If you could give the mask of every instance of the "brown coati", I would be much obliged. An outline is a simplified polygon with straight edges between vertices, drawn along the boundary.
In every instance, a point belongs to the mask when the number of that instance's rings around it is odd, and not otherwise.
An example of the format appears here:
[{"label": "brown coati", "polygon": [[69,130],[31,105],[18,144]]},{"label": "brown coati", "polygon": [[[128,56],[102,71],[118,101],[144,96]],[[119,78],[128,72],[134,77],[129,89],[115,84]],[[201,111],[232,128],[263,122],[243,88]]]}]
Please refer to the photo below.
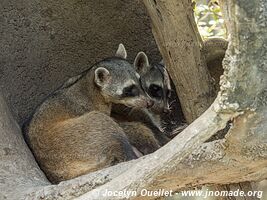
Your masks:
[{"label": "brown coati", "polygon": [[34,154],[37,161],[51,182],[55,183],[72,178],[116,164],[116,163],[133,159],[137,157],[123,130],[110,116],[112,103],[116,103],[131,107],[145,108],[153,106],[153,101],[145,94],[140,85],[139,75],[129,63],[124,58],[125,56],[121,50],[121,45],[120,45],[115,57],[105,59],[97,63],[81,74],[66,81],[60,88],[55,91],[37,108],[28,125],[24,130],[26,136],[26,140]]}]

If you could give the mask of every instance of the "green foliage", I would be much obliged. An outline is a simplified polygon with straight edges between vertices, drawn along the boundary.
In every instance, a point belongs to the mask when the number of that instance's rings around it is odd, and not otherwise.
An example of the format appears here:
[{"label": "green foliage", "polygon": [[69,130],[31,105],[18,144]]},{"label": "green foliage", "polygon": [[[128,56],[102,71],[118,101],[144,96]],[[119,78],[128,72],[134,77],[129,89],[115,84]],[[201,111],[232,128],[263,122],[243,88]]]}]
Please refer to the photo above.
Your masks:
[{"label": "green foliage", "polygon": [[197,23],[199,31],[201,35],[204,39],[210,37],[218,37],[225,38],[226,36],[226,30],[224,25],[224,21],[222,17],[221,9],[218,4],[218,0],[192,0],[195,4],[195,9],[194,7],[195,15],[195,19]]}]

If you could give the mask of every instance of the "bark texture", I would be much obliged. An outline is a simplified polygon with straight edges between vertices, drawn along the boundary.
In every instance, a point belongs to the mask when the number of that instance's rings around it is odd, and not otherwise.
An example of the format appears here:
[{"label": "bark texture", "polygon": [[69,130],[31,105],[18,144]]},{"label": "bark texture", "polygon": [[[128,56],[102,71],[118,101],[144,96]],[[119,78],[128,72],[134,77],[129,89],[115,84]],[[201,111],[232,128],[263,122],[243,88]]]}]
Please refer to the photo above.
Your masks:
[{"label": "bark texture", "polygon": [[[220,4],[222,8],[227,28],[227,30],[231,32],[230,39],[231,43],[228,50],[226,59],[224,60],[227,72],[230,79],[236,78],[236,82],[232,83],[236,87],[230,93],[226,94],[227,98],[232,97],[235,102],[237,97],[236,92],[244,94],[240,96],[247,96],[245,101],[237,100],[242,103],[240,106],[244,109],[249,107],[253,110],[259,110],[261,106],[259,106],[257,98],[261,99],[261,104],[266,105],[266,84],[267,86],[266,78],[261,77],[266,74],[266,65],[267,57],[262,55],[266,53],[266,47],[262,49],[262,46],[266,40],[267,30],[262,28],[267,26],[266,19],[266,13],[267,5],[266,1],[259,1],[255,2],[247,1],[239,1],[221,0]],[[217,188],[223,190],[227,189],[232,190],[238,188],[251,188],[251,184],[247,182],[233,185],[227,185]],[[238,67],[242,66],[247,74],[245,75],[240,71],[233,72],[229,66],[236,65]],[[243,199],[245,200],[250,199],[258,199],[255,197],[239,197],[240,200]],[[227,80],[222,79],[222,83],[226,83]],[[252,76],[259,77],[253,80]],[[258,71],[254,69],[258,67]],[[254,93],[255,97],[250,93]],[[225,200],[229,198],[221,198]]]}]

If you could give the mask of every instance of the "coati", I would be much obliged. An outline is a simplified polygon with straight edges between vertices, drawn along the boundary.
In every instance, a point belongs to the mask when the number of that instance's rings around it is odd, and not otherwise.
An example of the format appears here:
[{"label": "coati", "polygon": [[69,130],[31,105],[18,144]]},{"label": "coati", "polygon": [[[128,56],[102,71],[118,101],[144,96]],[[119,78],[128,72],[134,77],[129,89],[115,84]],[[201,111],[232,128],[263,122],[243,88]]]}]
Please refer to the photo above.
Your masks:
[{"label": "coati", "polygon": [[[150,65],[147,57],[144,52],[140,52],[134,61],[137,72],[141,75],[141,85],[147,93],[155,102],[151,109],[133,109],[118,105],[113,105],[111,116],[115,118],[130,139],[130,142],[140,150],[144,154],[150,153],[156,150],[161,146],[165,144],[187,126],[180,118],[180,123],[172,132],[167,132],[162,129],[161,123],[164,113],[170,111],[168,100],[170,99],[171,90],[170,78],[164,66],[164,62],[154,65]],[[201,51],[202,57],[205,61],[207,65],[218,91],[219,87],[219,79],[223,72],[222,63],[228,43],[226,40],[219,38],[211,38],[204,41]],[[178,104],[178,110],[174,110],[177,112],[179,111],[182,119],[182,111]],[[127,54],[125,48],[121,49],[127,57]]]},{"label": "coati", "polygon": [[[165,144],[170,140],[165,134],[163,129],[161,125],[161,121],[160,116],[163,112],[169,112],[170,110],[168,99],[171,92],[170,79],[166,70],[162,64],[150,65],[147,57],[144,52],[139,52],[134,61],[134,66],[136,70],[140,75],[141,85],[145,91],[153,100],[154,104],[149,110],[144,108],[142,109],[134,109],[125,107],[125,106],[116,104],[112,106],[112,111],[111,115],[118,123],[124,130],[129,139],[130,143],[138,149],[143,155],[153,152]],[[124,54],[127,55],[125,48],[124,49]]]},{"label": "coati", "polygon": [[70,79],[54,92],[38,107],[29,123],[24,130],[26,136],[26,140],[33,152],[35,157],[41,168],[45,173],[50,181],[54,183],[69,179],[121,162],[137,158],[137,157],[123,130],[110,116],[112,103],[116,103],[125,105],[129,107],[146,108],[153,106],[153,102],[144,92],[141,88],[138,74],[131,65],[125,59],[122,49],[122,44],[118,49],[115,57],[107,58],[97,63],[90,68],[79,75]]}]

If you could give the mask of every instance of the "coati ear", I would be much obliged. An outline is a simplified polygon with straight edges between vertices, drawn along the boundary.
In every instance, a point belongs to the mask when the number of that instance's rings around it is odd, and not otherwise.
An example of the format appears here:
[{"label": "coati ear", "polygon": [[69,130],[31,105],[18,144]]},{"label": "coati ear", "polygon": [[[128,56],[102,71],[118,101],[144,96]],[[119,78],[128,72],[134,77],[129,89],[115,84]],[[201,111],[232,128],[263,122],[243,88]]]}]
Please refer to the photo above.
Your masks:
[{"label": "coati ear", "polygon": [[164,83],[167,87],[168,90],[171,90],[171,84],[170,77],[168,73],[166,68],[164,67],[163,69]]},{"label": "coati ear", "polygon": [[136,57],[134,61],[134,66],[136,71],[141,75],[146,73],[150,67],[147,55],[143,52],[139,52]]},{"label": "coati ear", "polygon": [[115,57],[117,57],[125,59],[127,58],[127,53],[125,48],[123,44],[119,44],[119,46],[116,52]]},{"label": "coati ear", "polygon": [[95,72],[95,82],[98,86],[103,88],[105,85],[109,84],[111,80],[111,76],[109,71],[107,69],[103,67],[100,67],[96,69]]}]

